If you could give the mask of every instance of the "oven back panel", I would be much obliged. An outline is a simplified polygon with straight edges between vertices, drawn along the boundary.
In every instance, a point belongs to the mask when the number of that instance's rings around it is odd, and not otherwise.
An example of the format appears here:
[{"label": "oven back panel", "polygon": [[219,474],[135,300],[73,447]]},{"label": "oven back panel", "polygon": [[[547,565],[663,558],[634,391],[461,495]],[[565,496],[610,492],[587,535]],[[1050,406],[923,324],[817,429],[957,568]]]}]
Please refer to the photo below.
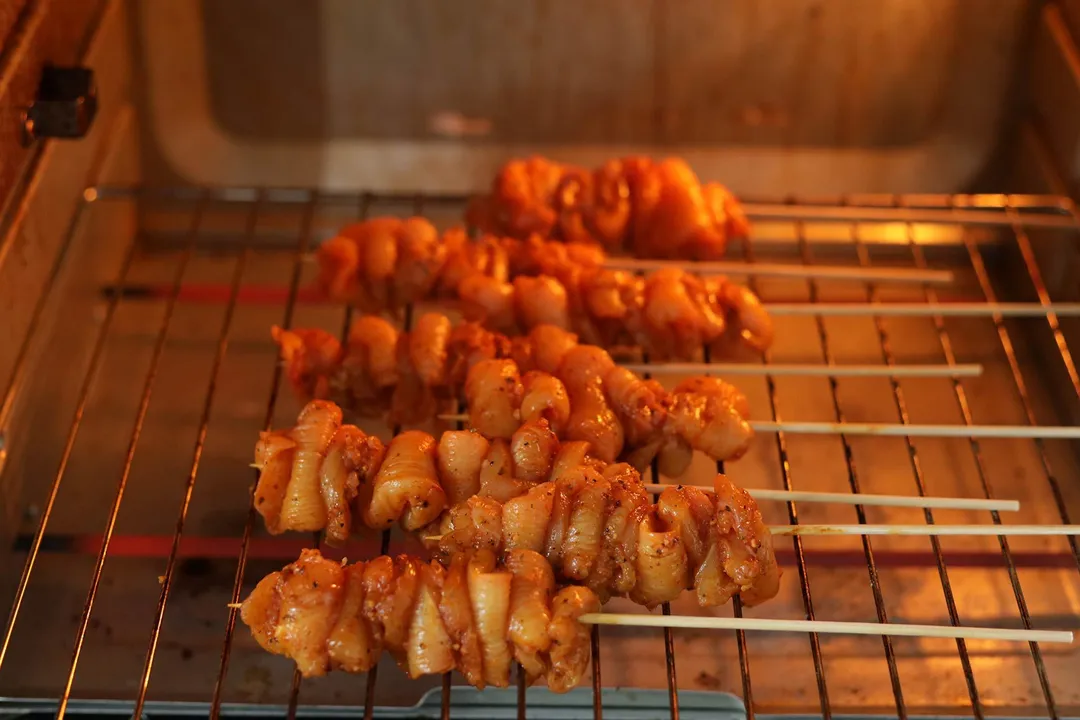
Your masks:
[{"label": "oven back panel", "polygon": [[483,186],[506,155],[537,152],[590,165],[624,152],[680,153],[707,177],[722,177],[742,194],[833,192],[948,192],[966,188],[993,162],[996,142],[1019,108],[1015,92],[1034,4],[1023,0],[1000,0],[989,14],[980,1],[822,0],[696,0],[675,4],[655,0],[574,2],[467,0],[453,4],[327,0],[305,3],[250,0],[228,3],[162,0],[138,5],[151,137],[164,170],[195,183],[283,185],[385,191],[467,192]]}]

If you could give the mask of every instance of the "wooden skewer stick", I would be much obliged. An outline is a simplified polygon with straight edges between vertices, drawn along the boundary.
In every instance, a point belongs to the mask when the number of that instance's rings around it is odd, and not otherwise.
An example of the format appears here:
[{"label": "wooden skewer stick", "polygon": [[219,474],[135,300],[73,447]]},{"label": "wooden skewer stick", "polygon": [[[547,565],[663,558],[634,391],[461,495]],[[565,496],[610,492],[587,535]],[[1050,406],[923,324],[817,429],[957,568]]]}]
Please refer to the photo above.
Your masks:
[{"label": "wooden skewer stick", "polygon": [[1017,438],[1074,439],[1080,438],[1080,427],[1058,426],[931,424],[926,425],[891,423],[852,423],[784,421],[780,422],[762,421],[751,421],[750,425],[755,431],[764,433],[783,432],[798,434],[826,434],[871,435],[895,437]]},{"label": "wooden skewer stick", "polygon": [[771,315],[807,316],[860,316],[864,315],[895,316],[991,317],[997,315],[1005,317],[1043,317],[1050,313],[1062,316],[1080,316],[1080,303],[1060,303],[1043,305],[1038,303],[996,303],[974,302],[906,303],[868,303],[862,302],[840,303],[808,303],[764,303]]},{"label": "wooden skewer stick", "polygon": [[1072,643],[1074,633],[1067,631],[1055,631],[885,623],[821,621],[700,616],[603,613],[586,613],[578,619],[585,624],[725,630],[752,630],[774,632],[796,632],[857,635],[977,639],[1003,641]]},{"label": "wooden skewer stick", "polygon": [[790,263],[754,263],[735,261],[679,261],[647,260],[609,256],[604,262],[604,266],[611,269],[633,271],[647,271],[673,267],[697,274],[738,274],[742,275],[837,280],[850,280],[879,283],[883,282],[948,284],[954,280],[953,272],[945,270],[926,270],[915,268],[876,268],[841,266],[808,266]]},{"label": "wooden skewer stick", "polygon": [[871,524],[821,525],[794,525],[770,526],[770,532],[775,536],[824,536],[988,536],[1080,536],[1080,525],[901,525],[875,525]]},{"label": "wooden skewer stick", "polygon": [[621,366],[639,374],[648,373],[654,375],[715,373],[721,375],[848,377],[973,377],[983,374],[983,366],[979,364],[916,364],[896,365],[876,364],[856,365],[729,363],[658,362],[654,363],[620,363]]},{"label": "wooden skewer stick", "polygon": [[[835,525],[817,524],[768,526],[770,533],[774,536],[914,536],[920,537],[939,536],[1075,536],[1080,535],[1080,525],[911,525],[839,524]],[[432,535],[421,538],[426,542],[439,542],[445,535]]]},{"label": "wooden skewer stick", "polygon": [[[1000,499],[938,497],[799,491],[790,491],[746,488],[751,496],[758,501],[767,500],[871,506],[977,510],[1018,511],[1021,504],[1016,500]],[[660,483],[649,483],[644,486],[650,492],[658,494],[669,488],[688,486],[710,493],[714,490],[707,486]]]},{"label": "wooden skewer stick", "polygon": [[[783,432],[797,434],[831,435],[835,434],[858,435],[871,435],[893,437],[923,437],[1049,439],[1080,439],[1080,427],[1060,426],[967,425],[955,424],[924,425],[891,423],[851,423],[788,421],[749,421],[750,426],[757,432],[766,433]],[[468,414],[439,414],[436,419],[451,422],[468,422]]]}]

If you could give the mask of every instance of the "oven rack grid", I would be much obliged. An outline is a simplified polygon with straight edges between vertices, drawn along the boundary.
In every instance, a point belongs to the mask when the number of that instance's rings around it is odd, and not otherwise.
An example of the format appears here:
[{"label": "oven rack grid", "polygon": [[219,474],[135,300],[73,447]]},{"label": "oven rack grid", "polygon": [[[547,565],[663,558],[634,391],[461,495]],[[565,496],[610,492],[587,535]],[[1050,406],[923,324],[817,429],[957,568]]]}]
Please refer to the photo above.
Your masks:
[{"label": "oven rack grid", "polygon": [[[214,397],[216,376],[228,348],[229,330],[249,261],[266,246],[256,229],[266,205],[293,205],[300,216],[300,230],[292,240],[292,270],[281,325],[289,328],[300,298],[302,267],[318,239],[314,219],[322,206],[351,205],[362,218],[377,203],[411,204],[413,213],[422,215],[432,207],[464,205],[466,197],[323,192],[313,189],[239,188],[151,188],[105,186],[86,189],[82,207],[40,297],[36,299],[29,330],[0,403],[0,437],[10,421],[20,392],[26,384],[44,317],[81,217],[96,203],[135,198],[162,199],[185,204],[190,217],[147,374],[125,460],[78,627],[65,689],[50,707],[61,717],[72,707],[72,686],[128,477],[154,387],[155,377],[190,259],[207,246],[199,223],[210,202],[243,205],[247,217],[242,242],[227,249],[236,256],[228,291],[219,299],[226,304],[192,464],[165,570],[155,624],[150,633],[144,670],[131,706],[137,717],[145,710],[153,662],[177,562],[186,515],[196,481]],[[806,227],[822,221],[849,226],[860,266],[870,266],[868,247],[855,230],[863,223],[889,223],[904,229],[897,245],[915,268],[929,268],[924,245],[916,240],[916,224],[931,223],[963,229],[988,228],[999,230],[1017,253],[1039,304],[1053,304],[1028,233],[1035,228],[1060,231],[1072,237],[1080,233],[1080,215],[1070,200],[1054,196],[1016,195],[914,195],[906,196],[854,196],[821,200],[791,199],[746,203],[750,219],[792,223],[800,262],[814,262]],[[27,543],[25,563],[0,646],[0,666],[15,659],[7,655],[26,587],[40,553],[53,504],[57,498],[117,306],[126,298],[124,292],[102,292],[105,312],[82,384],[61,460],[33,538]],[[1017,340],[1001,316],[992,319],[1028,424],[1038,424],[1015,349]],[[997,289],[987,269],[983,245],[965,232],[957,243],[975,274],[984,302],[997,302]],[[212,718],[220,715],[237,617],[236,609],[228,610],[216,687],[207,707]],[[1075,395],[1080,400],[1080,382],[1071,350],[1057,317],[1050,311],[1044,317]],[[801,537],[794,536],[792,552],[807,619],[814,619],[814,601]],[[1021,618],[1026,628],[1032,625],[1013,552],[1003,536],[999,544]],[[1041,686],[1046,718],[1061,717],[1039,645],[1031,643],[1030,656]],[[811,633],[807,638],[813,658],[822,717],[833,716],[819,638]],[[669,715],[676,720],[680,713],[672,630],[664,629]],[[974,718],[986,716],[965,641],[957,640],[956,651],[963,669]],[[1062,524],[1072,521],[1042,440],[1034,439],[1044,472],[1041,482],[1049,484]],[[736,632],[743,698],[748,718],[756,714],[745,633]],[[888,622],[871,541],[864,538],[862,548],[879,621]],[[231,601],[240,601],[255,515],[252,508],[240,544]],[[897,715],[906,718],[907,708],[891,641],[882,637],[882,652],[888,665]],[[929,539],[952,623],[959,624],[959,615],[939,541]],[[603,717],[600,629],[594,625],[592,679],[594,717]],[[942,353],[950,366],[957,364],[948,330],[941,316],[931,316]],[[792,490],[787,441],[782,431],[774,438],[785,489]],[[112,289],[123,288],[140,244],[133,236]],[[874,319],[884,364],[895,362],[888,329],[880,317]],[[266,400],[265,425],[269,427],[278,398],[281,369],[276,366]],[[974,422],[962,383],[953,377],[953,395],[966,424]],[[919,494],[928,494],[915,447],[907,437],[913,477]],[[368,673],[364,718],[373,717],[377,672]],[[441,693],[441,718],[453,717],[449,674],[444,676]],[[842,438],[847,460],[850,491],[861,491],[847,439]],[[909,422],[902,389],[894,378],[891,391],[902,422]],[[818,317],[816,324],[825,363],[833,363],[825,324]],[[977,440],[970,441],[986,497],[991,497]],[[774,379],[767,378],[770,417],[777,419],[778,390]],[[288,717],[296,716],[301,679],[296,673],[291,687]],[[755,243],[747,241],[738,248],[746,262],[755,261]],[[519,682],[517,716],[525,718],[525,685]],[[1080,550],[1076,538],[1069,538],[1072,559],[1080,571]],[[931,286],[922,286],[924,300],[937,303],[939,293]],[[831,384],[834,412],[843,421],[835,380]],[[792,524],[798,523],[798,505],[788,502],[787,512]],[[866,284],[867,300],[876,299],[877,289]],[[810,281],[810,300],[817,301],[817,285]],[[352,313],[345,309],[343,329],[347,327]],[[867,522],[862,507],[858,507],[859,523]],[[926,522],[934,522],[931,510],[924,511]],[[0,473],[6,457],[0,447]],[[381,546],[386,550],[389,536],[384,533]],[[733,612],[742,615],[737,598]],[[992,522],[1002,523],[995,511]],[[760,361],[771,361],[767,351]]]}]

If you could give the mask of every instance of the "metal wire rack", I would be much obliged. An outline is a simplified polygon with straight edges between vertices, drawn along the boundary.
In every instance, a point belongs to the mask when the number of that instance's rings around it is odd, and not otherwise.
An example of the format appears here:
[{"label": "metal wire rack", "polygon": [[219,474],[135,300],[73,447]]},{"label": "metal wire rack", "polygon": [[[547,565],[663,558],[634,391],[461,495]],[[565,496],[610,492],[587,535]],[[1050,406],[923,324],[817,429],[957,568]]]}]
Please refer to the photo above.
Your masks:
[{"label": "metal wire rack", "polygon": [[[89,190],[62,257],[32,312],[32,323],[0,404],[0,498],[25,512],[13,551],[9,611],[0,644],[0,710],[29,713],[317,715],[460,717],[516,715],[550,699],[524,687],[475,699],[446,676],[427,683],[378,682],[393,667],[376,668],[364,680],[335,678],[303,683],[284,663],[245,646],[230,608],[259,575],[292,559],[305,540],[260,536],[241,477],[255,431],[287,423],[293,413],[266,330],[270,323],[347,329],[351,312],[319,304],[305,292],[309,250],[341,223],[370,214],[424,214],[444,226],[459,219],[465,198],[322,193],[312,189],[103,187]],[[951,642],[839,641],[819,637],[633,633],[594,628],[589,706],[561,711],[623,717],[627,705],[610,687],[651,687],[667,696],[655,712],[673,717],[804,713],[971,714],[978,718],[1011,712],[1056,718],[1080,714],[1079,652]],[[1070,201],[1048,196],[948,196],[838,198],[749,204],[755,239],[734,249],[746,259],[953,268],[959,280],[946,290],[785,279],[748,280],[763,297],[794,301],[1067,301],[1077,288],[1060,279],[1074,261],[1080,219]],[[934,357],[950,365],[978,359],[987,368],[984,378],[752,378],[741,384],[761,419],[880,420],[1067,424],[1075,419],[1080,383],[1069,343],[1077,327],[1049,312],[1044,318],[791,318],[780,321],[778,343],[760,362],[897,362]],[[1080,550],[1075,539],[863,539],[858,551],[842,538],[795,538],[778,552],[789,573],[783,596],[754,614],[890,621],[920,613],[957,624],[988,618],[1029,627],[1074,622],[1080,610]],[[759,440],[749,457],[726,468],[742,484],[753,487],[1020,497],[1025,522],[1071,522],[1080,510],[1080,479],[1074,445],[1067,441],[881,438],[798,438],[781,434]],[[978,513],[799,507],[794,502],[764,510],[793,524],[802,520],[877,522],[985,521]],[[405,542],[389,532],[348,550],[369,556]],[[431,688],[438,700],[411,708],[405,700]],[[698,478],[715,470],[698,458]],[[741,695],[741,707],[716,690]]]}]

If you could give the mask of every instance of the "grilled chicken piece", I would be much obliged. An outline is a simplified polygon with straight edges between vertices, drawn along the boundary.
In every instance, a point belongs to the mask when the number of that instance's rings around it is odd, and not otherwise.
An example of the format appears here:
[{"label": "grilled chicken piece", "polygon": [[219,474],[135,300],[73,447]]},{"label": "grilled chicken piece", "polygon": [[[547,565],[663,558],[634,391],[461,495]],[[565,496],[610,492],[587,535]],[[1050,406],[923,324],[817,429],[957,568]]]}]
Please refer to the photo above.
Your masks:
[{"label": "grilled chicken piece", "polygon": [[509,552],[501,565],[490,550],[457,555],[447,568],[406,556],[387,557],[346,565],[323,557],[318,550],[308,549],[294,562],[262,579],[241,606],[240,615],[258,644],[266,650],[292,659],[304,677],[320,676],[333,669],[356,673],[372,670],[384,650],[390,653],[411,678],[457,670],[474,686],[508,687],[512,662],[521,662],[531,680],[545,678],[554,692],[564,692],[579,684],[590,660],[589,631],[578,620],[583,614],[600,611],[599,599],[584,587],[569,587],[556,591],[552,571],[543,558],[525,549]]},{"label": "grilled chicken piece", "polygon": [[723,256],[729,239],[748,236],[749,227],[744,213],[730,191],[716,183],[703,184],[685,161],[674,158],[657,161],[642,157],[615,158],[593,171],[534,156],[510,161],[501,168],[492,185],[492,193],[476,203],[470,221],[483,230],[523,238],[535,233],[559,238],[569,243],[596,243],[613,250],[624,249],[639,257],[698,259],[716,259]]},{"label": "grilled chicken piece", "polygon": [[385,458],[374,479],[370,504],[364,509],[364,521],[370,527],[381,529],[388,528],[399,520],[405,530],[416,530],[434,521],[448,504],[436,467],[436,442],[430,435],[417,431],[406,431],[393,439],[387,449]]},{"label": "grilled chicken piece", "polygon": [[604,379],[615,365],[606,351],[596,347],[580,345],[568,351],[563,358],[557,374],[566,386],[571,405],[566,434],[569,439],[589,442],[597,457],[606,462],[614,462],[623,450],[624,432],[605,394]]},{"label": "grilled chicken piece", "polygon": [[497,439],[510,439],[519,425],[519,411],[523,390],[517,366],[512,360],[505,359],[483,360],[473,366],[466,379],[465,393],[468,398],[469,420],[471,426],[486,437]]},{"label": "grilled chicken piece", "polygon": [[753,431],[748,422],[749,408],[745,396],[734,387],[717,378],[707,377],[698,377],[685,380],[677,385],[672,394],[666,420],[676,435],[683,439],[693,448],[703,452],[711,457],[737,459],[745,453],[753,436]]}]

